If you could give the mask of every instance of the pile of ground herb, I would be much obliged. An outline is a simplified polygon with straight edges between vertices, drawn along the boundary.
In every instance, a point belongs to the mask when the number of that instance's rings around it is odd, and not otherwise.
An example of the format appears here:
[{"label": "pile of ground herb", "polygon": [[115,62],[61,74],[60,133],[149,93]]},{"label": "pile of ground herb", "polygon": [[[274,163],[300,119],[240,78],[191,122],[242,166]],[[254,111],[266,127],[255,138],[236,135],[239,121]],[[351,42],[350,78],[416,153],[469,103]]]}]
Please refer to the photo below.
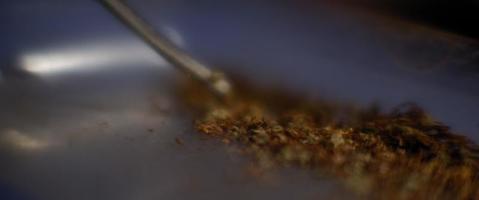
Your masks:
[{"label": "pile of ground herb", "polygon": [[251,155],[256,162],[258,167],[264,170],[285,166],[291,166],[315,171],[338,179],[362,197],[377,199],[479,199],[479,154],[477,146],[464,137],[451,133],[448,127],[432,119],[420,108],[413,104],[405,104],[388,113],[381,113],[378,108],[359,109],[352,106],[320,101],[308,101],[303,98],[277,90],[255,88],[247,86],[246,82],[236,82],[236,96],[226,101],[221,101],[210,95],[208,91],[195,83],[188,83],[181,88],[182,98],[190,108],[196,110],[199,118],[195,124],[198,131],[208,136],[221,139],[227,144],[239,146],[242,152]]}]

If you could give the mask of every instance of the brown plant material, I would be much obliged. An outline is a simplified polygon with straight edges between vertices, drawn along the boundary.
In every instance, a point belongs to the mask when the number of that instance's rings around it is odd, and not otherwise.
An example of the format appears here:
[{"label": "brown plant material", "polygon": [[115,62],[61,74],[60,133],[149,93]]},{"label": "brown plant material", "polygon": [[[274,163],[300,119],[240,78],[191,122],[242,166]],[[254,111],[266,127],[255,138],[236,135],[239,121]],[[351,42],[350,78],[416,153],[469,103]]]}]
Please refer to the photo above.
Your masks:
[{"label": "brown plant material", "polygon": [[311,170],[337,178],[360,195],[368,198],[385,199],[479,199],[479,151],[476,145],[471,143],[467,138],[451,133],[448,127],[432,119],[420,108],[413,104],[402,105],[390,113],[382,113],[376,108],[362,109],[320,101],[308,101],[280,91],[274,91],[245,86],[244,82],[236,83],[243,87],[237,89],[237,95],[225,102],[210,96],[208,91],[194,83],[188,83],[180,89],[183,100],[200,115],[196,123],[197,130],[205,135],[217,138],[229,145],[238,144],[243,152],[254,157],[259,169],[266,170],[282,166],[293,166]]}]

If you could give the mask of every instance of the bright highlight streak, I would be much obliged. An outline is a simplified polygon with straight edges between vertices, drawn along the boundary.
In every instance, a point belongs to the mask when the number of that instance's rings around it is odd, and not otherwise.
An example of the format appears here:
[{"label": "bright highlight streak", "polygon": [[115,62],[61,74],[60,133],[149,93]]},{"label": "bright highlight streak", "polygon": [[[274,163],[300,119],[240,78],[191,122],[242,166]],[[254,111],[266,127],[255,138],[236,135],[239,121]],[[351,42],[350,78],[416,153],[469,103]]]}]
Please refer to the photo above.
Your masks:
[{"label": "bright highlight streak", "polygon": [[109,60],[110,55],[106,54],[99,54],[88,52],[56,52],[58,53],[38,54],[27,55],[22,58],[22,65],[26,71],[36,74],[41,74],[56,73],[66,71],[71,71],[77,69],[82,66],[81,70],[88,70],[95,67],[95,64],[99,65],[103,64]]},{"label": "bright highlight streak", "polygon": [[49,50],[44,53],[38,53],[26,54],[21,57],[21,66],[27,71],[36,75],[52,75],[60,73],[64,73],[82,71],[91,71],[103,69],[106,67],[125,67],[134,64],[152,64],[156,66],[164,66],[168,64],[160,57],[141,43],[125,42],[121,42],[98,44],[98,43],[83,45],[75,48],[55,49]]},{"label": "bright highlight streak", "polygon": [[10,129],[12,130],[8,130],[3,134],[2,141],[3,141],[7,143],[7,145],[12,145],[14,148],[22,150],[29,150],[29,151],[45,149],[51,145],[48,142],[40,140],[33,138],[32,137],[25,134],[23,134],[16,130]]}]

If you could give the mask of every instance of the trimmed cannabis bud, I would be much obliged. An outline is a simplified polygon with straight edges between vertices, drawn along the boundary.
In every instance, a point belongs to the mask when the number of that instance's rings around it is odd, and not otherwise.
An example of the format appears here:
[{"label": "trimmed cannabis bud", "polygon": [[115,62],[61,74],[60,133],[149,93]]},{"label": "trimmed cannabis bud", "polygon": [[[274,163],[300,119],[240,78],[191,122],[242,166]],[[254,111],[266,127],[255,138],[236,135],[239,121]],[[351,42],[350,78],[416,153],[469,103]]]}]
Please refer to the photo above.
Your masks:
[{"label": "trimmed cannabis bud", "polygon": [[219,138],[227,144],[239,144],[242,151],[255,157],[259,168],[265,170],[281,166],[295,166],[328,174],[341,180],[352,189],[365,197],[383,199],[479,199],[479,149],[464,137],[451,133],[448,127],[432,119],[416,105],[406,104],[399,107],[390,113],[381,113],[375,108],[361,110],[348,106],[319,101],[309,102],[284,93],[258,89],[240,84],[243,88],[237,88],[239,94],[226,103],[218,101],[209,95],[207,91],[192,84],[183,88],[182,94],[187,103],[199,112],[200,118],[196,123],[197,130],[206,135]]}]

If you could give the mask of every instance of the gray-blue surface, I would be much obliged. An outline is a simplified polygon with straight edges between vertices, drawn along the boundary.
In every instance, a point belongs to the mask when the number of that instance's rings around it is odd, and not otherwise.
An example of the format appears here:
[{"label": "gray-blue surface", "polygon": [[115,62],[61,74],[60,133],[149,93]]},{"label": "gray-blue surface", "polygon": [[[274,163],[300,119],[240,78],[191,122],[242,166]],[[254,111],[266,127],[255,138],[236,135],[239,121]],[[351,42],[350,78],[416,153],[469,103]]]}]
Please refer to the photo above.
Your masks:
[{"label": "gray-blue surface", "polygon": [[[246,158],[227,152],[227,148],[214,141],[202,140],[192,128],[192,119],[178,107],[174,99],[172,84],[180,74],[166,63],[94,1],[40,1],[10,0],[0,2],[0,23],[2,27],[0,57],[0,197],[8,199],[24,198],[33,199],[259,199],[267,198],[284,199],[307,199],[336,197],[340,199],[349,199],[357,197],[333,179],[318,180],[301,170],[286,169],[273,181],[259,181],[245,176]],[[199,59],[220,69],[250,77],[260,85],[280,85],[289,89],[300,90],[309,96],[315,96],[364,105],[377,102],[387,109],[404,102],[417,102],[436,118],[477,142],[479,141],[479,46],[476,41],[451,34],[337,5],[266,1],[130,1],[134,7],[161,32]],[[177,145],[174,138],[181,138],[185,144]]]}]

